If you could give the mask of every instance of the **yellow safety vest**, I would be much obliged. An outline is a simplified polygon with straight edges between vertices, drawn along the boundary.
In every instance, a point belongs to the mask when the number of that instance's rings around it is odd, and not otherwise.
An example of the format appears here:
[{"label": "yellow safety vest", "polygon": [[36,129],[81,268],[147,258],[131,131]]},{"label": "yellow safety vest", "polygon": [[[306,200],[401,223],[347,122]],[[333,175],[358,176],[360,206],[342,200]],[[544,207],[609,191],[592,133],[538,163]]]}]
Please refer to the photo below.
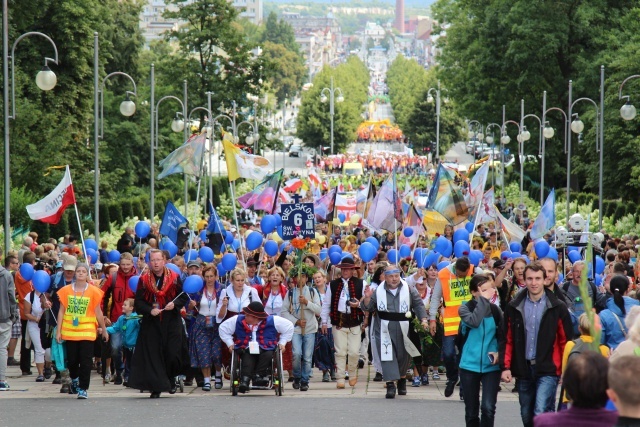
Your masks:
[{"label": "yellow safety vest", "polygon": [[61,302],[65,308],[61,331],[62,339],[70,341],[80,341],[84,340],[91,341],[95,341],[97,332],[97,319],[95,315],[95,308],[101,301],[103,293],[99,288],[89,285],[87,289],[83,295],[74,295],[73,291],[63,293],[60,291]]},{"label": "yellow safety vest", "polygon": [[438,273],[438,277],[442,287],[442,293],[445,306],[443,319],[445,336],[457,335],[458,330],[461,319],[458,314],[458,308],[462,303],[470,300],[472,296],[469,290],[469,283],[473,274],[474,269],[471,265],[464,278],[456,278],[455,272],[451,272],[452,267],[448,266]]}]

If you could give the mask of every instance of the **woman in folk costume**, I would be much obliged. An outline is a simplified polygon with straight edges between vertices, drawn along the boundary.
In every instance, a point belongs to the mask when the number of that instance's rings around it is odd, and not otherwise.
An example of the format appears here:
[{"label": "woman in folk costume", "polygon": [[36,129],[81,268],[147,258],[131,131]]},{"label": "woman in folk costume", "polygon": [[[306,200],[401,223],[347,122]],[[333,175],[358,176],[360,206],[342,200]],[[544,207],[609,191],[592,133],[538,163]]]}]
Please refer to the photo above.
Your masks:
[{"label": "woman in folk costume", "polygon": [[371,336],[372,344],[372,352],[375,352],[380,361],[387,388],[386,398],[394,398],[396,394],[396,380],[398,394],[406,396],[406,372],[410,365],[412,358],[421,354],[409,339],[409,331],[411,327],[411,320],[414,315],[421,320],[422,325],[426,329],[428,325],[427,313],[419,294],[400,277],[400,271],[396,265],[390,265],[385,270],[385,281],[378,286],[375,291],[368,285],[364,291],[364,298],[360,306],[365,311],[377,314],[373,321],[373,328]]},{"label": "woman in folk costume", "polygon": [[172,394],[176,392],[175,377],[181,373],[183,365],[188,359],[188,349],[186,349],[186,337],[180,311],[189,300],[188,295],[182,292],[182,282],[178,274],[165,267],[166,260],[162,251],[154,249],[150,251],[150,269],[141,275],[135,301],[135,311],[143,317],[133,358],[129,387],[141,390],[151,391],[151,398],[158,398],[161,392],[168,391]]}]

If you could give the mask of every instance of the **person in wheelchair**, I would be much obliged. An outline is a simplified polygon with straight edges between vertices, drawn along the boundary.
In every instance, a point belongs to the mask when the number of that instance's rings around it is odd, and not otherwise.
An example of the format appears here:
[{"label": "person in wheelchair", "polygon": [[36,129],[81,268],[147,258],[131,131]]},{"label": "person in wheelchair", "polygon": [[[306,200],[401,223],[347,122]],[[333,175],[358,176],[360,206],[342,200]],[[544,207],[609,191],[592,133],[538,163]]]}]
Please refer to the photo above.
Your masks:
[{"label": "person in wheelchair", "polygon": [[230,352],[236,351],[240,353],[241,364],[240,362],[241,379],[238,392],[245,393],[250,389],[250,382],[253,378],[253,386],[264,386],[268,385],[274,351],[278,345],[282,352],[287,342],[291,341],[295,327],[290,321],[279,316],[268,315],[259,301],[253,301],[243,309],[243,313],[232,317],[223,322],[219,328],[220,339],[229,347]]}]

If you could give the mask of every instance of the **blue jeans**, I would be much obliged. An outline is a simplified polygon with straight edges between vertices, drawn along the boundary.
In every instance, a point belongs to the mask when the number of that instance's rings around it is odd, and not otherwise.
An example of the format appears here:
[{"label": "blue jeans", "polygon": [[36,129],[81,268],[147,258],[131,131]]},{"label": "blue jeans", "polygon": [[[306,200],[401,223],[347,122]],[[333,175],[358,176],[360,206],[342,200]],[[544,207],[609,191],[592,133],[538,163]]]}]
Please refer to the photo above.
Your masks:
[{"label": "blue jeans", "polygon": [[111,343],[111,358],[115,367],[117,375],[121,375],[124,368],[123,364],[122,351],[122,344],[123,340],[122,333],[118,332],[110,335],[109,340],[110,345]]},{"label": "blue jeans", "polygon": [[312,359],[315,343],[315,333],[307,333],[303,335],[294,334],[292,339],[293,367],[293,373],[294,379],[299,380],[303,383],[308,383],[311,372]]},{"label": "blue jeans", "polygon": [[530,379],[519,378],[519,401],[521,409],[521,416],[524,427],[528,427],[533,426],[533,417],[542,413],[555,411],[555,400],[557,388],[559,380],[559,376],[544,376],[536,377],[535,365],[530,367]]},{"label": "blue jeans", "polygon": [[442,350],[444,363],[446,370],[447,381],[458,381],[458,368],[459,362],[458,357],[456,353],[456,349],[455,344],[456,334],[451,336],[444,336],[442,339]]},{"label": "blue jeans", "polygon": [[[497,371],[481,373],[460,369],[460,375],[461,385],[464,389],[465,419],[467,427],[493,427],[494,423],[496,408],[496,404],[501,375],[501,371]],[[480,386],[482,383],[482,400],[480,405]],[[479,418],[479,410],[483,418]]]}]

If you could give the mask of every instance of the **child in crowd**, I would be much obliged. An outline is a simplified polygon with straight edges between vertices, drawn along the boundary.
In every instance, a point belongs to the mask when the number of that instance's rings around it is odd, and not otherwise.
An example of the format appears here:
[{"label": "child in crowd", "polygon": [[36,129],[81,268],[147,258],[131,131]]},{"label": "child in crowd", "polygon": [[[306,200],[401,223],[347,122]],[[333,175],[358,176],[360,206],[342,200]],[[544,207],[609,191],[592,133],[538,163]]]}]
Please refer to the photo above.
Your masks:
[{"label": "child in crowd", "polygon": [[123,313],[112,326],[107,327],[107,331],[109,334],[122,333],[123,337],[122,341],[124,361],[125,365],[123,386],[128,386],[128,379],[130,374],[131,360],[138,336],[141,316],[136,315],[134,311],[134,298],[127,298],[122,305]]}]

